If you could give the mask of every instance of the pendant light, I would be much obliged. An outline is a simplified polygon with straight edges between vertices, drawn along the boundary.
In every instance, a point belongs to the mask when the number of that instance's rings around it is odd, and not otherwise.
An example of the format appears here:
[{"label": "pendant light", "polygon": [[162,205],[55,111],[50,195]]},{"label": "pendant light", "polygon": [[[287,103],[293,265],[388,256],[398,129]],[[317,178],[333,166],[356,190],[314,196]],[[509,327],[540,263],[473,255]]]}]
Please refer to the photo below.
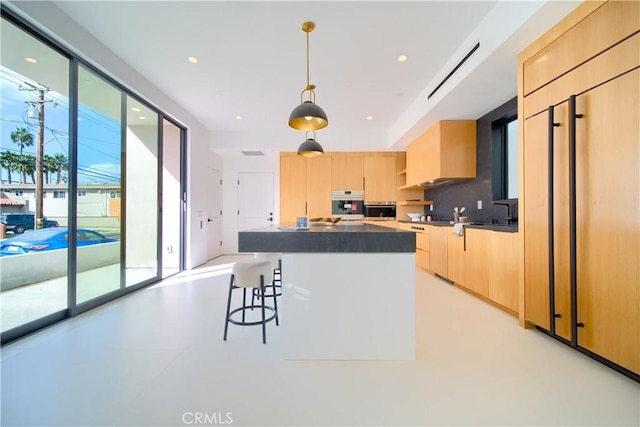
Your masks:
[{"label": "pendant light", "polygon": [[319,156],[324,154],[324,151],[322,147],[315,139],[316,136],[315,131],[310,131],[313,132],[313,138],[308,138],[309,130],[305,134],[306,140],[302,143],[298,149],[297,154],[304,157],[314,157]]},{"label": "pendant light", "polygon": [[[289,126],[298,130],[309,131],[313,131],[325,128],[328,124],[328,119],[326,114],[321,107],[315,104],[315,85],[309,84],[309,34],[315,27],[314,22],[303,22],[302,29],[306,34],[307,39],[306,43],[307,77],[307,85],[301,94],[301,104],[292,111],[289,118]],[[309,100],[303,100],[306,91],[309,95]]]}]

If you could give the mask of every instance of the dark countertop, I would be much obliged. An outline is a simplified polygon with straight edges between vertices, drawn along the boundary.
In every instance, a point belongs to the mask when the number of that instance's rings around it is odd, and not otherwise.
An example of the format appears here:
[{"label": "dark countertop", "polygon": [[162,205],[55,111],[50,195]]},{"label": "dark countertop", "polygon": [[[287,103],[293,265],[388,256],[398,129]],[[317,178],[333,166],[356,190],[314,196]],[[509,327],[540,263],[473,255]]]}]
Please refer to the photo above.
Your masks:
[{"label": "dark countertop", "polygon": [[404,252],[414,253],[416,246],[415,233],[382,226],[367,224],[339,224],[333,225],[312,226],[307,230],[290,230],[280,229],[276,226],[259,228],[239,232],[239,252],[271,252],[294,253],[396,253]]},{"label": "dark countertop", "polygon": [[[465,227],[495,231],[506,232],[518,232],[518,224],[511,225],[501,224],[478,224],[471,222],[466,223]],[[420,224],[436,226],[453,226],[453,223],[449,221],[419,221],[401,220],[398,222],[403,223]]]}]

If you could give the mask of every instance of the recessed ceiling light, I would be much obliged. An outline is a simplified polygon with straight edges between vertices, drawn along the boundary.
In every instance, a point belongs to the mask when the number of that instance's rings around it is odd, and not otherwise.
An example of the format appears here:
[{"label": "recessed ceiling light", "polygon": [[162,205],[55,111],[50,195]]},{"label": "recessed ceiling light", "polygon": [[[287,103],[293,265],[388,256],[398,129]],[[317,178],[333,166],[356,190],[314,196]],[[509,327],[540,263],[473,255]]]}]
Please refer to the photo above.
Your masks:
[{"label": "recessed ceiling light", "polygon": [[397,61],[401,63],[406,61],[408,60],[408,56],[403,54],[403,55],[398,56]]},{"label": "recessed ceiling light", "polygon": [[193,63],[191,64],[195,64],[198,63],[198,59],[195,57],[188,57],[188,62]]},{"label": "recessed ceiling light", "polygon": [[373,117],[371,116],[368,116],[367,115],[366,120],[370,121],[373,120]]},{"label": "recessed ceiling light", "polygon": [[131,110],[132,111],[136,112],[140,112],[141,111],[140,109],[136,107],[132,107]]},{"label": "recessed ceiling light", "polygon": [[24,58],[26,62],[31,63],[33,64],[38,63],[37,59],[29,57],[25,57],[27,58]]},{"label": "recessed ceiling light", "polygon": [[141,120],[145,120],[148,119],[144,116],[139,116],[138,118]]},{"label": "recessed ceiling light", "polygon": [[243,117],[239,116],[234,117],[237,119],[235,120],[242,120],[242,118]]}]

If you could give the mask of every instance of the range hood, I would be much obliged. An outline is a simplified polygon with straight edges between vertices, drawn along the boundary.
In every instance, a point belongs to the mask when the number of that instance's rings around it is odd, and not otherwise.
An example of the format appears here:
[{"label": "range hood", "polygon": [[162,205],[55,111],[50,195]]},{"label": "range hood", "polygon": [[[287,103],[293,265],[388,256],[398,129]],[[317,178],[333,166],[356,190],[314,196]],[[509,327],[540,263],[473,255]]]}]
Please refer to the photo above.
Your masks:
[{"label": "range hood", "polygon": [[433,188],[442,186],[448,184],[465,181],[473,178],[442,178],[420,183],[419,184],[407,185],[400,187],[400,190],[418,190],[420,189],[425,190]]}]

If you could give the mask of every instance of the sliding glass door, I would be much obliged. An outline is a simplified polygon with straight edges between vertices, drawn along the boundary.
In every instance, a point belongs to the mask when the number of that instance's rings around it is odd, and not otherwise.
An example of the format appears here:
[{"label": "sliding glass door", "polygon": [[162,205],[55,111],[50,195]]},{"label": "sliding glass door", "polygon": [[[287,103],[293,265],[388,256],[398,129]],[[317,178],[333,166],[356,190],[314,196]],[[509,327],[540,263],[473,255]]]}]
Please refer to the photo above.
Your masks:
[{"label": "sliding glass door", "polygon": [[[120,287],[122,216],[121,199],[122,195],[121,165],[122,115],[122,94],[119,89],[84,66],[80,65],[78,72],[77,169],[76,240],[76,303],[80,304],[119,289]],[[93,244],[99,239],[105,239],[101,244]]]},{"label": "sliding glass door", "polygon": [[55,322],[82,312],[180,271],[183,265],[184,183],[183,153],[186,130],[100,71],[53,42],[2,6],[0,81],[2,112],[0,147],[0,219],[8,225],[0,252],[1,308],[1,342],[6,343]]},{"label": "sliding glass door", "polygon": [[3,18],[0,37],[0,92],[2,99],[2,117],[0,146],[0,222],[6,223],[6,239],[2,243],[0,255],[0,282],[1,286],[0,307],[2,332],[60,312],[68,307],[68,290],[67,247],[62,235],[64,228],[35,229],[45,226],[66,226],[68,221],[69,103],[69,81],[70,59]]},{"label": "sliding glass door", "polygon": [[125,217],[126,221],[125,234],[126,247],[125,256],[125,276],[126,286],[132,286],[158,276],[158,232],[159,202],[158,181],[159,143],[159,115],[141,103],[129,96],[126,98],[127,118],[125,145],[125,161],[126,191],[124,196],[125,204]]}]

